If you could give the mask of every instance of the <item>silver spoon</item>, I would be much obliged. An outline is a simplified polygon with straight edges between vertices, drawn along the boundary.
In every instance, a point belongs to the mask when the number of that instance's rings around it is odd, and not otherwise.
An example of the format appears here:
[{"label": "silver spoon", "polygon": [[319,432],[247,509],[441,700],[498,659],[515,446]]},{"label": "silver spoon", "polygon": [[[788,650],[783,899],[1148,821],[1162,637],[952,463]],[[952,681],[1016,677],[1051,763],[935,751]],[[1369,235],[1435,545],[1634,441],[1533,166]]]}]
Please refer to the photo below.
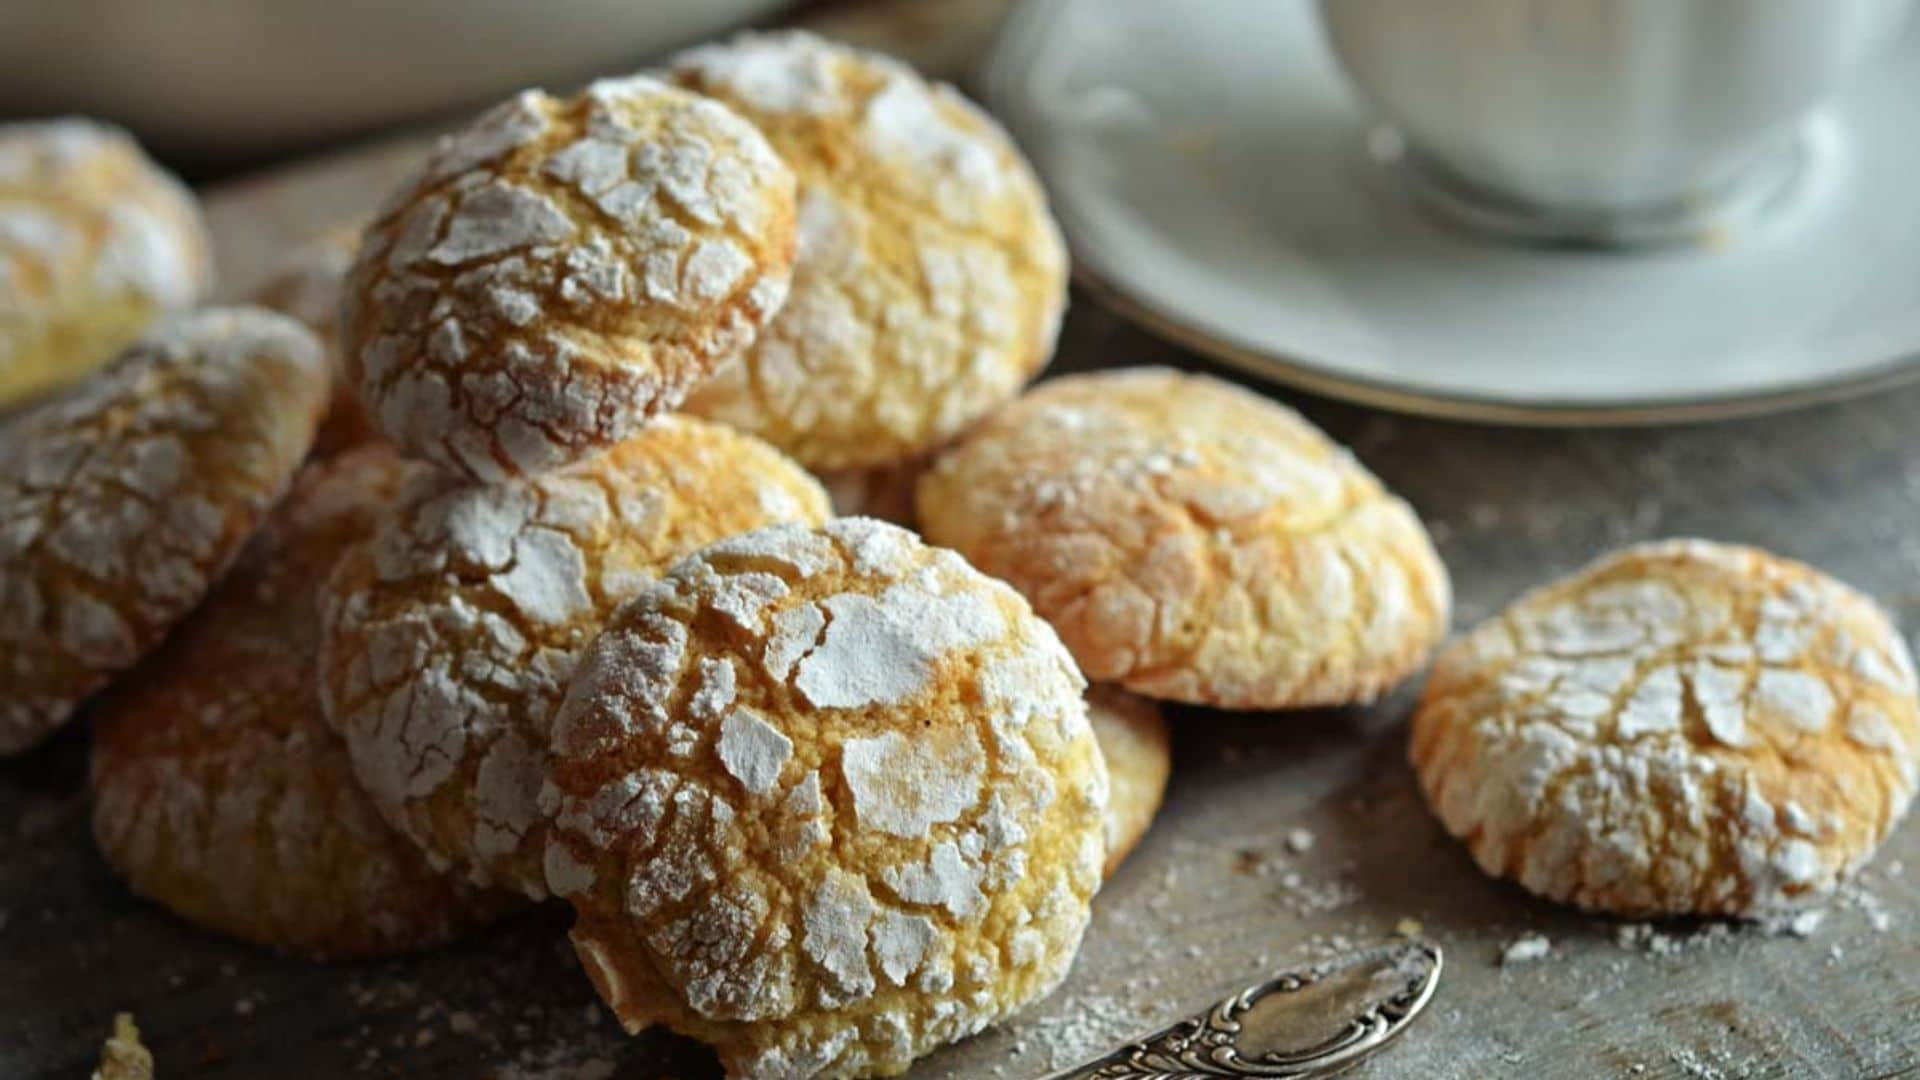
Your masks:
[{"label": "silver spoon", "polygon": [[1320,1078],[1346,1070],[1396,1037],[1418,1016],[1436,990],[1443,965],[1439,946],[1410,937],[1351,952],[1308,968],[1286,972],[1224,999],[1202,1013],[1078,1067],[1052,1075],[1046,1080],[1204,1080],[1208,1078]]}]

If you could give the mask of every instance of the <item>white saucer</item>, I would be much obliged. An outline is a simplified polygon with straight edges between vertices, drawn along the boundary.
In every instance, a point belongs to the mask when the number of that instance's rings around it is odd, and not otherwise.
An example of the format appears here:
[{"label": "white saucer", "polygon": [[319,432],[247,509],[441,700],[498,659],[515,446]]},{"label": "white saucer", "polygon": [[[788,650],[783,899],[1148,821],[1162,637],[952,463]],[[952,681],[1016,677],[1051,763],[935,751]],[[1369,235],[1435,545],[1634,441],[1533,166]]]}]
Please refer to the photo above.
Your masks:
[{"label": "white saucer", "polygon": [[1872,389],[1920,374],[1920,62],[1920,26],[1911,27],[1808,131],[1810,162],[1799,191],[1767,222],[1714,246],[1622,254],[1494,246],[1430,222],[1368,150],[1368,124],[1323,44],[1313,5],[1303,0],[1028,0],[1010,19],[979,77],[985,98],[1036,160],[1069,236],[1081,274],[1135,315],[1192,347],[1267,377],[1323,393],[1411,411],[1536,425],[1650,423],[1763,411]]}]

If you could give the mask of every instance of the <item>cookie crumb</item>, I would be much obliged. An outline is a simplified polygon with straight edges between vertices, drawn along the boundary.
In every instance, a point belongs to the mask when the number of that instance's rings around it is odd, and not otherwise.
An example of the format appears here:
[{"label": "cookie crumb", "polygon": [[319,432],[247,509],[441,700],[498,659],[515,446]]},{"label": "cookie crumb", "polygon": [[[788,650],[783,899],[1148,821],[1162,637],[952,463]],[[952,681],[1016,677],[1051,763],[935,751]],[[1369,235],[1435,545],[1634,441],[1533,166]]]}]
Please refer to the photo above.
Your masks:
[{"label": "cookie crumb", "polygon": [[1798,938],[1811,937],[1819,928],[1826,918],[1827,912],[1823,909],[1810,909],[1764,920],[1760,924],[1761,929],[1770,936],[1790,936]]},{"label": "cookie crumb", "polygon": [[154,1058],[141,1041],[140,1034],[131,1013],[115,1014],[112,1033],[104,1043],[100,1065],[92,1072],[92,1080],[154,1080]]},{"label": "cookie crumb", "polygon": [[1535,933],[1527,933],[1517,938],[1504,947],[1498,962],[1503,967],[1532,962],[1544,959],[1550,954],[1551,942],[1546,936]]}]

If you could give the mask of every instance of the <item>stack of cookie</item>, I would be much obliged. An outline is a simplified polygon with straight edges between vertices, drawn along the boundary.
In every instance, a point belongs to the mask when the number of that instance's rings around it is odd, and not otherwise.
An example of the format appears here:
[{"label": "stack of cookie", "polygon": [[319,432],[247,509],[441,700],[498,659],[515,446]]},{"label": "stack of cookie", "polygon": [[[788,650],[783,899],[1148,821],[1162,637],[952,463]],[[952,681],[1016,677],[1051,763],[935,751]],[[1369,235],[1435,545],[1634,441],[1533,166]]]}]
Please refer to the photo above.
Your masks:
[{"label": "stack of cookie", "polygon": [[736,1073],[888,1073],[1045,995],[1069,970],[1102,875],[1147,827],[1167,777],[1166,730],[1145,703],[1102,693],[1094,708],[1125,797],[1115,804],[1077,665],[1016,592],[893,524],[832,516],[825,489],[783,450],[890,517],[910,517],[912,469],[1014,394],[1048,361],[1065,300],[1065,253],[1034,178],[999,128],[959,96],[886,59],[787,34],[696,50],[653,76],[602,81],[567,100],[526,92],[447,139],[360,233],[322,238],[257,295],[272,307],[185,312],[205,288],[205,243],[190,201],[119,136],[80,124],[14,131],[0,158],[32,206],[6,219],[10,277],[27,283],[0,360],[10,396],[81,382],[12,416],[0,431],[5,749],[24,751],[93,701],[95,826],[104,855],[135,889],[204,926],[319,957],[422,948],[552,894],[580,909],[575,941],[593,981],[630,1028],[662,1021],[711,1041]]},{"label": "stack of cookie", "polygon": [[[93,700],[95,827],[104,855],[135,889],[199,924],[323,958],[422,948],[549,897],[571,903],[582,967],[625,1026],[667,1025],[712,1044],[735,1076],[886,1075],[1045,996],[1072,966],[1100,883],[1148,828],[1169,778],[1169,736],[1157,704],[1273,711],[1370,702],[1417,674],[1448,629],[1451,583],[1416,513],[1343,449],[1286,407],[1215,379],[1150,368],[1067,376],[1022,393],[1051,356],[1065,301],[1067,256],[1034,176],[1001,130],[961,96],[891,61],[796,34],[750,35],[560,99],[528,91],[447,138],[365,227],[297,251],[252,308],[194,310],[209,275],[192,201],[118,134],[80,122],[0,129],[0,407],[70,384],[0,426],[0,752],[24,752]],[[1914,794],[1920,713],[1906,647],[1872,603],[1812,571],[1757,552],[1693,543],[1636,549],[1531,597],[1446,651],[1414,720],[1413,761],[1435,810],[1489,871],[1579,906],[1633,913],[1755,914],[1816,899],[1867,859]]]}]

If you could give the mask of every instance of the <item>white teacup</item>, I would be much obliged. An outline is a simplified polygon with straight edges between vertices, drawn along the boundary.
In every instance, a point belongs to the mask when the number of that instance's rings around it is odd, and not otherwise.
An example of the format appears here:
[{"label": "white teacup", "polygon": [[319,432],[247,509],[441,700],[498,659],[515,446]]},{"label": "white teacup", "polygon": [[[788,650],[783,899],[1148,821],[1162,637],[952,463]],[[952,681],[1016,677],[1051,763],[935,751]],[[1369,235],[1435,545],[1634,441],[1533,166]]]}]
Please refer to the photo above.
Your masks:
[{"label": "white teacup", "polygon": [[1479,226],[1538,239],[1614,244],[1676,239],[1718,227],[1775,199],[1796,173],[1804,122],[1877,44],[1892,37],[1908,0],[1319,0],[1327,37],[1354,84],[1405,141],[1405,162],[1433,202]]}]

